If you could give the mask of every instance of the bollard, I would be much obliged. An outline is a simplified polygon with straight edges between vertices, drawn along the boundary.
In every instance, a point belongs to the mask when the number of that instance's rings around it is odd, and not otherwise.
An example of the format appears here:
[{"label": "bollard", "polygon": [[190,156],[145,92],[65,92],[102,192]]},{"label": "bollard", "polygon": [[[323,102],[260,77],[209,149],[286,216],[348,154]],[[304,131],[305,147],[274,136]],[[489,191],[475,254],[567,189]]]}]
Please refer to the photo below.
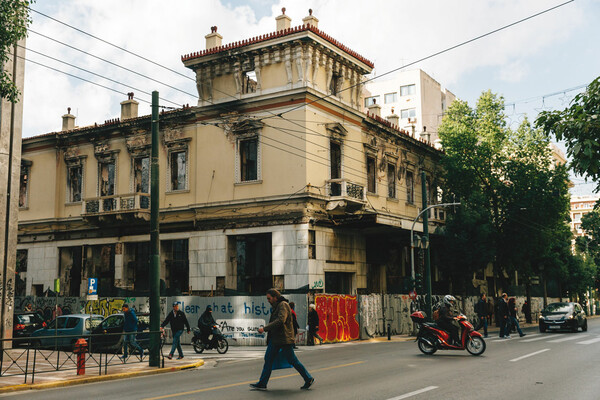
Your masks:
[{"label": "bollard", "polygon": [[389,324],[388,323],[387,328],[388,340],[391,340],[391,325]]},{"label": "bollard", "polygon": [[77,375],[85,375],[85,354],[88,350],[88,346],[87,342],[84,338],[80,338],[75,343],[73,352],[77,354]]}]

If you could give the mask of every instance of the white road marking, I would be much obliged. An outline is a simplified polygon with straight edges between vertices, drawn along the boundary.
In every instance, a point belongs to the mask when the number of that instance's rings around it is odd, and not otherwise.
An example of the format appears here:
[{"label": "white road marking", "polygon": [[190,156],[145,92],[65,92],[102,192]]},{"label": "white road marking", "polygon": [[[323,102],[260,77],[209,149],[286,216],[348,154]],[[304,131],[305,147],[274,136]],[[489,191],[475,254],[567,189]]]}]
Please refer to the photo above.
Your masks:
[{"label": "white road marking", "polygon": [[552,339],[552,337],[555,337],[561,336],[564,334],[558,334],[556,335],[551,335],[553,336],[551,337],[547,335],[543,335],[543,336],[531,339],[527,339],[521,341],[523,342],[531,342],[535,341],[548,339]]},{"label": "white road marking", "polygon": [[413,396],[430,391],[439,388],[436,386],[429,386],[422,389],[417,390],[412,392],[401,395],[402,396],[394,397],[387,400],[399,400],[406,399]]},{"label": "white road marking", "polygon": [[566,341],[574,340],[589,336],[584,334],[585,335],[580,335],[572,336],[560,339],[552,340],[548,341],[548,343],[558,343]]},{"label": "white road marking", "polygon": [[525,355],[511,360],[509,361],[514,362],[519,361],[526,358],[539,354],[551,350],[549,349],[544,349]]},{"label": "white road marking", "polygon": [[593,338],[595,339],[590,339],[585,341],[579,342],[576,343],[578,344],[586,345],[588,344],[597,343],[595,342],[600,342],[600,338]]}]

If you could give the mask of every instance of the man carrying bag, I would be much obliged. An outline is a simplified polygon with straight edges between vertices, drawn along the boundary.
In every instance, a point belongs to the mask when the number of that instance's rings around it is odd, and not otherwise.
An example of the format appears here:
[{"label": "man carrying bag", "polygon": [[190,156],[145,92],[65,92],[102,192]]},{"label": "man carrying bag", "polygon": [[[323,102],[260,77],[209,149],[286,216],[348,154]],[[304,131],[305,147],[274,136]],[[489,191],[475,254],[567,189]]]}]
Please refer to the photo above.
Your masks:
[{"label": "man carrying bag", "polygon": [[309,389],[314,382],[314,379],[294,354],[293,346],[295,342],[292,315],[290,307],[287,300],[275,289],[269,289],[266,296],[268,301],[272,307],[272,312],[269,322],[266,326],[259,328],[258,333],[268,332],[267,341],[268,345],[265,355],[265,360],[261,376],[258,382],[254,384],[249,384],[251,388],[257,390],[266,390],[269,379],[275,362],[279,354],[300,373],[306,383],[300,389]]}]

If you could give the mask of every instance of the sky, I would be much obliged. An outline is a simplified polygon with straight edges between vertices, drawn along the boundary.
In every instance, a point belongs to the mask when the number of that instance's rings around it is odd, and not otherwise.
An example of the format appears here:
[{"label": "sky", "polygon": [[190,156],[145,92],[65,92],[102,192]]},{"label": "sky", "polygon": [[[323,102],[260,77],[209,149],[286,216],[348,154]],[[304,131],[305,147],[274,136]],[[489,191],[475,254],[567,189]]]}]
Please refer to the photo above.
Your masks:
[{"label": "sky", "polygon": [[[598,43],[600,36],[600,0],[576,0],[534,18],[419,63],[413,62],[563,3],[565,0],[358,0],[179,0],[175,2],[152,0],[36,0],[31,9],[56,19],[54,20],[33,11],[27,46],[24,98],[24,137],[59,131],[68,106],[76,117],[76,126],[85,126],[120,117],[120,102],[127,99],[126,93],[133,91],[140,102],[140,115],[150,114],[150,91],[159,90],[163,106],[196,105],[197,97],[193,73],[182,65],[180,56],[205,49],[205,36],[215,24],[225,44],[275,31],[275,18],[284,6],[293,26],[301,25],[310,7],[319,21],[319,28],[376,64],[372,78],[385,79],[385,73],[406,66],[410,69],[421,68],[461,99],[474,106],[480,93],[488,89],[503,96],[506,102],[507,123],[514,128],[526,117],[532,122],[540,110],[565,109],[575,95],[600,74],[600,53]],[[590,194],[594,186],[579,177],[571,177],[574,183],[573,194]],[[65,23],[145,58],[141,59],[55,21]],[[34,63],[34,61],[104,86],[100,87]]]}]

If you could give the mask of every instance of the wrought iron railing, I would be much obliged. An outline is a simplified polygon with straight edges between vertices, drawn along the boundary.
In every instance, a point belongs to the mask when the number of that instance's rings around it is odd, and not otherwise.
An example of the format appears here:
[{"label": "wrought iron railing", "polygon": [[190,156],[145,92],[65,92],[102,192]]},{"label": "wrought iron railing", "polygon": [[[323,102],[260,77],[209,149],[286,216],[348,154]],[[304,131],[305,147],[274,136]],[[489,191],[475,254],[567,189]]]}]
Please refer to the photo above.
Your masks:
[{"label": "wrought iron railing", "polygon": [[350,181],[346,179],[331,179],[326,181],[326,183],[329,197],[340,197],[357,201],[362,202],[366,202],[366,194],[364,186],[358,184]]}]

